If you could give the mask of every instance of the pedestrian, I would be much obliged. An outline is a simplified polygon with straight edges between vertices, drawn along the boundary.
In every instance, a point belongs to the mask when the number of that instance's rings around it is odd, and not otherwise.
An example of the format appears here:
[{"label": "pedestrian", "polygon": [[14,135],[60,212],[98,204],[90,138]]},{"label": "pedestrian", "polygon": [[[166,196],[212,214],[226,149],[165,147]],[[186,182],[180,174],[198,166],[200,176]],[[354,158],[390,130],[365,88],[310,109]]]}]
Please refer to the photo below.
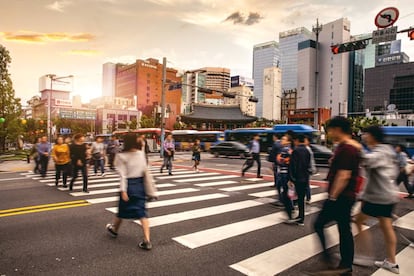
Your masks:
[{"label": "pedestrian", "polygon": [[341,259],[338,268],[329,272],[331,273],[344,274],[351,274],[354,255],[354,242],[351,230],[351,211],[355,202],[356,194],[356,187],[359,168],[359,150],[355,147],[349,144],[351,133],[351,122],[346,118],[339,116],[330,119],[327,128],[329,137],[338,144],[331,161],[331,165],[328,174],[328,198],[324,203],[322,209],[317,218],[314,224],[314,228],[320,240],[323,250],[325,261],[331,263],[331,258],[327,250],[324,227],[332,221],[336,221],[338,225],[340,250]]},{"label": "pedestrian", "polygon": [[52,157],[55,163],[55,186],[58,186],[58,183],[60,179],[61,173],[62,175],[63,183],[63,187],[66,188],[67,186],[67,179],[70,161],[70,150],[68,145],[63,143],[64,141],[63,137],[59,136],[56,141],[56,143],[53,147],[52,152]]},{"label": "pedestrian", "polygon": [[[308,169],[309,173],[312,175],[316,174],[317,172],[317,170],[313,152],[310,146],[310,141],[309,137],[305,136],[305,144],[306,148],[310,154],[310,165]],[[309,182],[308,180],[308,184],[306,188],[306,203],[309,204],[311,203],[311,191]]]},{"label": "pedestrian", "polygon": [[163,144],[163,152],[164,160],[162,165],[160,169],[160,173],[164,172],[163,171],[163,169],[165,166],[168,170],[170,177],[172,174],[172,160],[174,156],[175,149],[175,145],[171,134],[168,134]]},{"label": "pedestrian", "polygon": [[201,159],[201,151],[200,140],[198,139],[196,139],[192,147],[192,159],[194,162],[194,163],[193,167],[196,172],[199,172],[198,167],[200,163]]},{"label": "pedestrian", "polygon": [[368,248],[369,233],[362,228],[365,221],[370,217],[378,218],[380,227],[383,233],[386,247],[386,259],[383,261],[376,261],[375,265],[390,271],[399,275],[399,267],[396,261],[396,245],[397,241],[392,222],[392,214],[396,204],[399,200],[398,195],[398,190],[395,184],[395,180],[398,174],[398,170],[396,153],[390,145],[384,144],[384,133],[380,126],[372,126],[365,129],[362,137],[365,144],[369,147],[369,151],[361,150],[362,164],[366,171],[366,185],[360,196],[362,203],[361,211],[357,216],[355,220],[363,243],[365,243],[364,248]]},{"label": "pedestrian", "polygon": [[94,162],[94,174],[92,175],[97,175],[98,169],[99,167],[101,172],[101,176],[104,177],[105,175],[105,170],[104,166],[105,160],[105,145],[103,142],[103,137],[101,136],[97,136],[95,140],[96,141],[92,143],[91,152],[92,154],[92,158]]},{"label": "pedestrian", "polygon": [[115,161],[121,179],[120,188],[121,189],[118,208],[118,212],[112,224],[107,224],[106,228],[110,235],[115,238],[118,236],[119,229],[123,219],[139,219],[143,230],[144,240],[137,245],[142,249],[147,250],[152,250],[152,245],[150,239],[150,230],[146,206],[146,196],[144,184],[144,177],[148,170],[145,159],[145,152],[138,150],[139,146],[135,135],[131,134],[127,134],[124,138],[124,146],[123,151],[116,156]]},{"label": "pedestrian", "polygon": [[[264,176],[261,176],[261,168],[260,149],[260,137],[257,133],[250,142],[248,146],[252,155],[252,159],[257,163],[257,178],[261,178]],[[242,177],[244,177],[246,171],[247,171],[253,166],[253,162],[250,163],[242,169]]]},{"label": "pedestrian", "polygon": [[273,204],[279,207],[281,202],[283,205],[288,216],[288,220],[286,221],[292,220],[293,203],[288,194],[289,188],[288,184],[289,180],[289,166],[291,154],[292,153],[290,136],[284,135],[281,139],[280,144],[281,142],[281,149],[279,153],[276,158],[278,167],[278,180],[276,188],[279,196],[279,202],[276,202]]},{"label": "pedestrian", "polygon": [[149,159],[148,155],[150,151],[150,150],[147,139],[146,138],[145,134],[141,134],[139,138],[140,141],[142,145],[142,150],[144,151],[147,164],[149,167]]},{"label": "pedestrian", "polygon": [[108,160],[109,166],[111,170],[115,170],[114,163],[115,156],[119,151],[119,142],[116,136],[112,134],[111,139],[108,143],[107,148]]},{"label": "pedestrian", "polygon": [[281,143],[278,135],[274,133],[273,138],[273,142],[271,150],[268,156],[268,162],[271,162],[272,164],[273,173],[274,177],[274,187],[277,187],[277,183],[278,169],[277,161],[276,159],[281,150]]},{"label": "pedestrian", "polygon": [[406,171],[406,167],[408,163],[408,156],[406,152],[405,147],[402,145],[397,145],[395,148],[396,154],[397,152],[397,157],[399,169],[399,173],[397,178],[396,181],[397,186],[399,186],[402,181],[404,185],[408,193],[407,199],[408,198],[413,198],[414,189],[413,189],[412,185],[410,185],[409,181],[409,177]]},{"label": "pedestrian", "polygon": [[289,180],[294,184],[296,192],[299,211],[298,217],[291,219],[288,223],[295,223],[298,225],[304,225],[305,213],[305,196],[307,187],[309,187],[309,183],[310,173],[309,169],[311,161],[311,156],[308,149],[306,147],[305,140],[305,136],[302,134],[298,134],[295,138],[295,148],[292,153],[289,164]]},{"label": "pedestrian", "polygon": [[37,150],[39,143],[40,145],[41,139],[42,138],[38,137],[32,147],[30,154],[31,158],[34,160],[35,164],[33,171],[35,173],[39,174],[40,172],[40,158]]},{"label": "pedestrian", "polygon": [[69,186],[69,190],[72,191],[73,189],[73,185],[75,181],[78,176],[78,172],[81,171],[82,175],[83,183],[83,192],[88,193],[88,186],[87,163],[86,157],[87,151],[87,147],[83,140],[85,139],[84,135],[79,133],[73,136],[73,142],[70,146],[70,151],[73,171],[72,172],[72,178]]},{"label": "pedestrian", "polygon": [[47,172],[48,164],[50,157],[51,149],[51,145],[48,141],[48,139],[46,135],[45,135],[41,137],[41,141],[40,142],[37,146],[37,150],[39,158],[40,167],[40,171],[41,177],[45,177]]}]

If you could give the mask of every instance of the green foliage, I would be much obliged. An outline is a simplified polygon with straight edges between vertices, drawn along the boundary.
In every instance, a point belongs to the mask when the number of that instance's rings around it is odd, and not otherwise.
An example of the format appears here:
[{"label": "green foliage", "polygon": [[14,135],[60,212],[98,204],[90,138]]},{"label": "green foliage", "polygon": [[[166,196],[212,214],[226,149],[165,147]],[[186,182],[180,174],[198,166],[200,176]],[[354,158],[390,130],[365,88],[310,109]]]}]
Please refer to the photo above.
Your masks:
[{"label": "green foliage", "polygon": [[355,133],[357,133],[361,131],[365,128],[369,126],[376,125],[383,126],[387,125],[387,122],[384,120],[378,120],[375,116],[371,118],[363,117],[359,117],[349,118],[352,124],[352,131]]},{"label": "green foliage", "polygon": [[54,120],[54,124],[55,124],[58,132],[60,128],[67,128],[71,129],[72,134],[78,133],[82,133],[85,134],[88,132],[92,132],[93,130],[94,121],[88,120],[79,120],[71,119],[59,118]]},{"label": "green foliage", "polygon": [[145,115],[142,115],[140,123],[140,127],[143,128],[153,128],[155,127],[155,123],[154,119],[149,117]]},{"label": "green foliage", "polygon": [[128,123],[130,131],[131,130],[136,130],[138,126],[138,124],[137,120],[134,119],[132,120]]},{"label": "green foliage", "polygon": [[11,77],[8,71],[8,67],[11,62],[11,58],[8,50],[4,46],[0,45],[0,117],[6,120],[0,124],[0,150],[3,151],[5,150],[5,146],[7,141],[16,141],[17,137],[22,133],[22,129],[19,118],[22,112],[21,103],[20,98],[15,98],[15,93],[12,82]]},{"label": "green foliage", "polygon": [[180,130],[187,129],[187,125],[185,123],[179,122],[175,122],[173,126],[173,129],[176,130]]}]

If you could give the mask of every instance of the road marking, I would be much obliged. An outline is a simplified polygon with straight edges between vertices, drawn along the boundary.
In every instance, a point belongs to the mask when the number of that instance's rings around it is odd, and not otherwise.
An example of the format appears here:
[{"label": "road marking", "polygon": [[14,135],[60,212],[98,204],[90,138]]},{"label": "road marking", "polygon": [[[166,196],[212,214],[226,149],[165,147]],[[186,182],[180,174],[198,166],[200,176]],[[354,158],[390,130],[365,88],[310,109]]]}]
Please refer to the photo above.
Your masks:
[{"label": "road marking", "polygon": [[[395,226],[406,229],[413,230],[414,230],[414,211],[412,211],[407,214],[397,219],[393,224]],[[412,271],[414,271],[413,269]]]},{"label": "road marking", "polygon": [[[98,188],[115,186],[119,186],[121,184],[118,182],[112,182],[114,183],[109,183],[99,184],[89,185],[89,182],[88,185],[88,189],[93,188]],[[165,184],[156,184],[156,187],[159,188],[175,187],[177,185],[173,184],[167,183]],[[83,187],[82,185],[78,185],[73,187],[74,190],[78,190],[83,189]],[[66,191],[69,189],[68,187],[64,188],[63,187],[59,187],[58,190],[62,191]],[[47,184],[50,185],[51,185],[51,184]],[[54,184],[52,184],[53,185],[54,187]]]},{"label": "road marking", "polygon": [[112,189],[106,189],[90,191],[89,193],[81,192],[74,192],[69,194],[76,197],[78,196],[95,195],[100,194],[111,193],[115,193],[120,191],[120,189],[118,188],[114,188]]},{"label": "road marking", "polygon": [[263,178],[246,178],[247,181],[250,181],[255,182],[263,180]]},{"label": "road marking", "polygon": [[[112,181],[118,181],[114,183],[120,184],[120,178],[105,178],[107,179],[102,179],[88,180],[88,184],[91,183],[98,183]],[[49,186],[55,186],[55,180],[51,180],[53,181],[48,181],[46,182],[52,182],[45,185]],[[82,180],[78,180],[73,183],[75,184],[82,184],[83,182]],[[68,185],[69,183],[71,181],[68,181]]]},{"label": "road marking", "polygon": [[[260,197],[267,197],[276,196],[277,194],[276,188],[273,190],[260,192],[248,194],[249,196]],[[319,187],[314,185],[310,185],[311,190],[312,189],[319,188]]]},{"label": "road marking", "polygon": [[[399,253],[396,256],[397,263],[399,264],[399,269],[400,275],[412,275],[414,270],[414,252],[413,248],[412,248],[408,246],[405,248]],[[379,269],[374,273],[373,272],[372,276],[382,276],[393,275],[392,273],[384,269]]]},{"label": "road marking", "polygon": [[39,205],[29,206],[17,208],[10,209],[0,210],[0,217],[19,215],[38,212],[54,210],[68,208],[78,207],[90,205],[91,204],[84,200],[78,200],[76,201],[72,201],[55,203]]},{"label": "road marking", "polygon": [[237,183],[241,184],[239,182],[233,181],[219,181],[215,182],[207,183],[195,184],[195,186],[204,187],[206,187],[222,185],[233,184]]},{"label": "road marking", "polygon": [[[232,268],[246,275],[275,275],[322,252],[322,249],[319,245],[317,234],[313,233],[280,246],[239,262],[230,266]],[[327,241],[327,249],[338,244],[339,235],[336,224],[325,229],[325,235],[330,238]],[[358,232],[355,226],[353,226],[353,233],[355,236]],[[368,229],[369,227],[365,225],[364,230]]]},{"label": "road marking", "polygon": [[230,192],[233,191],[240,191],[245,190],[258,188],[269,187],[269,186],[275,184],[272,182],[265,182],[267,183],[253,184],[249,185],[245,185],[233,187],[223,188],[219,190],[224,191]]},{"label": "road marking", "polygon": [[[200,191],[199,189],[191,188],[184,188],[182,189],[177,189],[160,191],[158,192],[158,196],[171,195],[185,193],[195,192]],[[102,203],[118,201],[119,200],[119,196],[111,196],[113,197],[98,198],[90,199],[86,199],[86,201],[92,204]],[[81,192],[80,192],[80,193],[84,195],[89,195]]]},{"label": "road marking", "polygon": [[180,175],[164,176],[160,177],[156,177],[156,178],[161,180],[164,179],[174,179],[187,178],[203,176],[218,175],[220,174],[218,173],[197,173],[199,174],[193,173],[195,174]]},{"label": "road marking", "polygon": [[[261,205],[263,205],[263,203],[257,201],[251,200],[242,201],[233,203],[226,204],[210,207],[203,208],[187,211],[154,217],[149,217],[149,222],[152,227],[174,223],[204,217],[220,214],[233,211],[240,210]],[[138,223],[140,221],[134,221]]]},{"label": "road marking", "polygon": [[205,177],[189,179],[175,180],[173,181],[176,182],[182,183],[191,182],[206,181],[213,180],[226,179],[231,178],[235,178],[235,176],[233,175],[223,175],[221,176]]},{"label": "road marking", "polygon": [[[174,175],[192,174],[196,173],[194,171],[190,171],[186,170],[184,171],[174,171]],[[164,173],[152,173],[152,176],[166,176],[166,175],[165,171]]]},{"label": "road marking", "polygon": [[0,179],[0,181],[4,181],[17,180],[28,179],[25,177],[18,177],[14,178],[10,178]]},{"label": "road marking", "polygon": [[[172,238],[177,242],[191,249],[197,248],[203,246],[227,239],[261,229],[276,225],[282,223],[286,220],[286,215],[284,211],[275,213],[259,217],[225,225],[196,232],[189,234]],[[304,214],[308,215],[319,211],[319,209],[315,207],[311,208]]]}]

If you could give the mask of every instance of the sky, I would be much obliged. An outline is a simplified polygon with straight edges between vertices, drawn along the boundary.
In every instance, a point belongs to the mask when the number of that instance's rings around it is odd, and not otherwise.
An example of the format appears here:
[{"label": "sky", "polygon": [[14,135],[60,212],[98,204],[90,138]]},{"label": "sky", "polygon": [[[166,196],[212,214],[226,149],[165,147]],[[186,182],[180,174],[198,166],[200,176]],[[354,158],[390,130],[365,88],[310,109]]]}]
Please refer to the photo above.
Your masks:
[{"label": "sky", "polygon": [[[209,66],[230,68],[232,76],[238,74],[250,77],[252,70],[252,51],[255,44],[278,39],[279,32],[301,27],[312,28],[317,19],[323,24],[346,16],[351,22],[351,35],[370,33],[375,29],[374,20],[376,14],[385,7],[394,6],[400,10],[400,18],[396,24],[401,30],[414,25],[414,7],[411,0],[378,0],[372,1],[350,0],[295,0],[158,0],[0,0],[0,43],[8,49],[12,58],[12,62],[9,68],[17,96],[25,101],[38,94],[40,77],[46,74],[55,74],[59,76],[73,75],[72,95],[81,95],[83,103],[102,94],[102,65],[106,62],[133,63],[136,59],[157,58],[162,62],[162,57],[167,57],[169,67],[186,70]],[[406,35],[400,34],[403,49],[414,61],[414,41],[410,41]]]}]

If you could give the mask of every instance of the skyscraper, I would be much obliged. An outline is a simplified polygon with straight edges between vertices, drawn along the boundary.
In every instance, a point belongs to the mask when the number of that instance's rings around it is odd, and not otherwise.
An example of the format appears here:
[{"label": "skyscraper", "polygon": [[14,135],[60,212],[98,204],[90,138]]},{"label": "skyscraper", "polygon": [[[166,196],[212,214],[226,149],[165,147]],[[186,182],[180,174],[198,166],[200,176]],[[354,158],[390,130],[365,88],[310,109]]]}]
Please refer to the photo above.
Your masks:
[{"label": "skyscraper", "polygon": [[116,80],[116,64],[109,62],[104,64],[103,65],[102,86],[102,96],[106,96],[113,97],[115,96]]},{"label": "skyscraper", "polygon": [[281,85],[281,76],[282,76],[280,67],[276,67],[265,68],[264,72],[263,89],[263,96],[264,100],[262,105],[263,107],[263,113],[262,117],[269,120],[281,120],[281,103],[282,95],[281,90],[282,92]]},{"label": "skyscraper", "polygon": [[263,117],[263,103],[264,99],[263,94],[263,85],[264,69],[272,67],[280,67],[280,57],[279,46],[276,41],[271,41],[269,42],[263,43],[255,45],[253,49],[253,77],[255,85],[254,88],[254,94],[259,100],[256,107],[256,117]]},{"label": "skyscraper", "polygon": [[298,69],[298,44],[303,41],[311,39],[315,35],[307,29],[303,27],[298,28],[282,32],[279,33],[280,66],[282,71],[282,90],[288,90],[297,89]]}]

